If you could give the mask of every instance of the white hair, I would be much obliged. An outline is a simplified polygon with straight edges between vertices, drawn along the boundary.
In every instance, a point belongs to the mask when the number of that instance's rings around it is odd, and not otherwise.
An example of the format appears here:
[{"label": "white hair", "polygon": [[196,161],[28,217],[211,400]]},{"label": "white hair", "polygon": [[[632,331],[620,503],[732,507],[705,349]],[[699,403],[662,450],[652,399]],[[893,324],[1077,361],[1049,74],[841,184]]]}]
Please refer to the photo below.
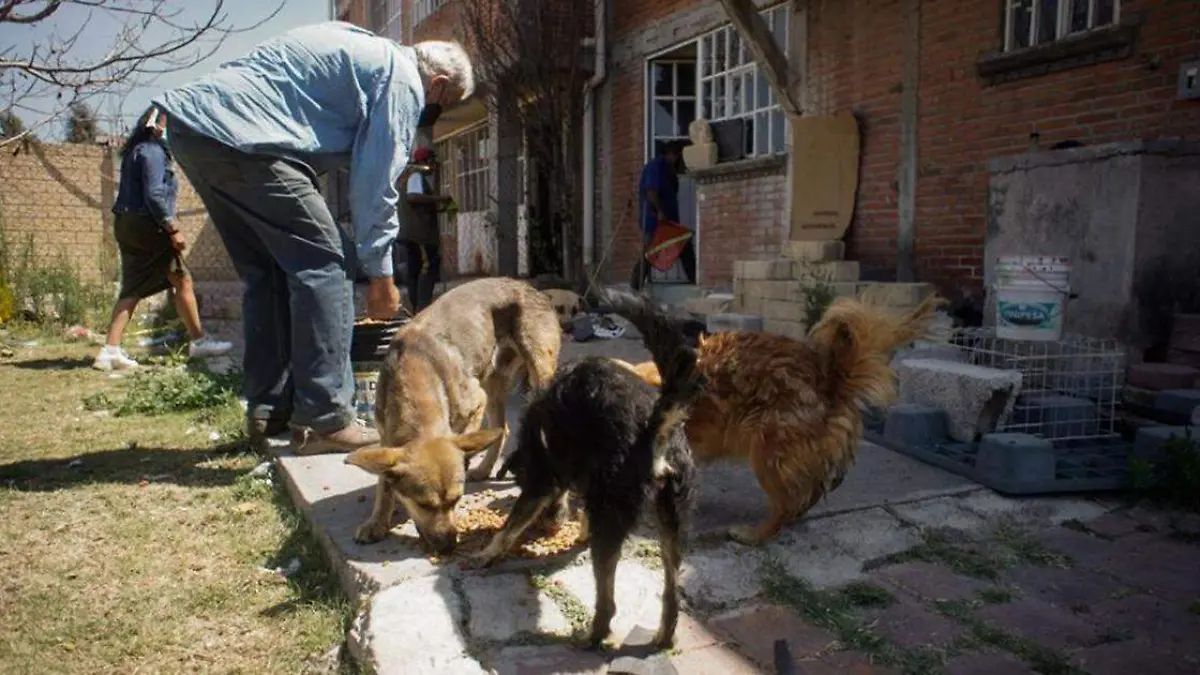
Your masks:
[{"label": "white hair", "polygon": [[474,71],[470,59],[462,45],[453,41],[428,40],[414,44],[420,74],[427,81],[438,75],[446,76],[449,80],[449,87],[458,94],[458,100],[467,100],[475,91],[475,82]]}]

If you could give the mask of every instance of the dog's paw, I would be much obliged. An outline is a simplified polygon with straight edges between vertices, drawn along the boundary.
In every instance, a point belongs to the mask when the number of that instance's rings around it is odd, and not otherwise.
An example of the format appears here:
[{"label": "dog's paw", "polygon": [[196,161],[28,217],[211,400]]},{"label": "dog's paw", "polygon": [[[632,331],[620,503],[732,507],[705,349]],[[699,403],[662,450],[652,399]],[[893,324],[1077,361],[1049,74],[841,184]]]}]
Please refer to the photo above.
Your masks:
[{"label": "dog's paw", "polygon": [[355,532],[354,541],[359,544],[371,544],[380,542],[388,535],[390,528],[375,521],[367,521],[358,527]]}]

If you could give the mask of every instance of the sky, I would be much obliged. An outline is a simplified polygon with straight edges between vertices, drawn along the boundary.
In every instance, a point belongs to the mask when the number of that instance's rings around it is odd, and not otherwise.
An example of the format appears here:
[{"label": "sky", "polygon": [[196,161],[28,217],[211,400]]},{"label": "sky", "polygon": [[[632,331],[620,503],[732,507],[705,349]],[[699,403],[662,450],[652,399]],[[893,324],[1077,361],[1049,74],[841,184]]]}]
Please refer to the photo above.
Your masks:
[{"label": "sky", "polygon": [[[258,43],[294,27],[330,19],[330,0],[286,0],[283,7],[275,17],[251,31],[230,35],[211,57],[183,70],[158,75],[148,84],[89,102],[108,128],[114,119],[130,125],[149,104],[149,100],[160,91],[181,84],[215,69],[221,63],[246,53]],[[13,44],[18,55],[27,56],[31,46],[47,43],[52,37],[73,34],[88,18],[88,9],[68,6],[48,20],[29,26],[0,24],[0,45]],[[121,24],[112,14],[93,11],[86,29],[72,51],[70,57],[91,58],[101,56],[111,46]],[[228,24],[240,27],[251,25],[263,19],[279,4],[279,0],[227,0],[224,9],[229,18]],[[45,113],[56,107],[52,99],[22,100],[23,109],[16,110],[28,128],[47,118]],[[213,0],[186,0],[187,7],[175,21],[192,25],[206,18],[214,6]],[[159,44],[173,34],[168,28],[148,31],[142,45]],[[52,139],[61,133],[61,125],[52,122],[37,131],[39,136]],[[148,0],[134,0],[132,4],[148,4]],[[130,4],[130,0],[119,0],[119,4]],[[0,108],[7,106],[7,101],[0,101]]]}]

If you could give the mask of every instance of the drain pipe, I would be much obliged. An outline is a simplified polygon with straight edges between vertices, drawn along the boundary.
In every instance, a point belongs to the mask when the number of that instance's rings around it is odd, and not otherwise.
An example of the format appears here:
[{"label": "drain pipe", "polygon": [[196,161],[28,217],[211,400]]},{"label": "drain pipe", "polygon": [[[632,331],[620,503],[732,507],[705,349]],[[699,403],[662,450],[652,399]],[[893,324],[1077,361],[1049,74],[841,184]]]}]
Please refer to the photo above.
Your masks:
[{"label": "drain pipe", "polygon": [[595,37],[585,42],[594,48],[595,63],[593,75],[587,84],[585,95],[585,107],[583,123],[583,253],[585,273],[591,276],[595,263],[595,225],[596,141],[595,137],[596,119],[597,91],[606,78],[607,50],[606,28],[608,0],[594,0],[594,31]]}]

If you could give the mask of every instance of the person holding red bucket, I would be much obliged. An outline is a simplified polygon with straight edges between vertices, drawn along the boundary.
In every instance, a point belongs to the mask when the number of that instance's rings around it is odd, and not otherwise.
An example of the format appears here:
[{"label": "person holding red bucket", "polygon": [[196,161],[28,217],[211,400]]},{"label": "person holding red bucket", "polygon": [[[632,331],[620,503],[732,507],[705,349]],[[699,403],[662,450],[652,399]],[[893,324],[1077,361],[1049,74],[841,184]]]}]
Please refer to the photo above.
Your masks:
[{"label": "person holding red bucket", "polygon": [[639,291],[649,277],[651,266],[665,273],[679,258],[689,283],[695,283],[696,265],[693,232],[679,224],[678,177],[683,170],[682,149],[687,145],[686,141],[674,140],[666,143],[660,154],[645,165],[642,171],[639,186],[640,225],[643,247],[642,253],[634,269],[630,286]]}]

